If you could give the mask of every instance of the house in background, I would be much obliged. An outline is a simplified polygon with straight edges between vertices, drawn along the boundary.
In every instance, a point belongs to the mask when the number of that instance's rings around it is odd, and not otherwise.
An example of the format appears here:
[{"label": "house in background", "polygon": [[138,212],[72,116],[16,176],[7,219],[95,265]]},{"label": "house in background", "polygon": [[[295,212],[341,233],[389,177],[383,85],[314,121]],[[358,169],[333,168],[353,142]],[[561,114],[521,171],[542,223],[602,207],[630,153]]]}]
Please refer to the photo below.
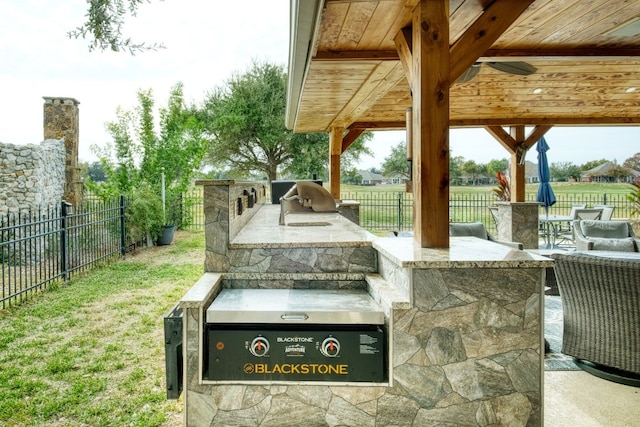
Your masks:
[{"label": "house in background", "polygon": [[362,178],[361,184],[371,186],[375,185],[382,184],[385,178],[380,174],[365,170],[359,170],[358,173]]},{"label": "house in background", "polygon": [[627,168],[612,162],[607,162],[581,173],[580,182],[604,182],[608,183],[625,182],[634,182],[640,179],[640,172],[631,168]]},{"label": "house in background", "polygon": [[395,175],[396,176],[387,177],[383,178],[383,183],[388,184],[405,184],[408,180],[409,179],[403,176]]}]

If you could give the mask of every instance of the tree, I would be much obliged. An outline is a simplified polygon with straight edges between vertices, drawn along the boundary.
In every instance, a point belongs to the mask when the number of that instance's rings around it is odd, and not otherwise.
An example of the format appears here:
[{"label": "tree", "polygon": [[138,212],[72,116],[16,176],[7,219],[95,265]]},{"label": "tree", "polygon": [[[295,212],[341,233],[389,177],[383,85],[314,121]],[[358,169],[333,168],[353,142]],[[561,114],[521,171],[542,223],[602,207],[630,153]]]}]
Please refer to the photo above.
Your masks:
[{"label": "tree", "polygon": [[102,51],[107,50],[118,51],[128,51],[132,55],[139,51],[154,50],[165,48],[162,44],[155,43],[150,45],[134,42],[129,38],[125,38],[122,34],[122,27],[127,16],[136,17],[138,6],[143,3],[149,3],[151,0],[86,0],[88,4],[87,19],[84,24],[67,33],[67,37],[76,39],[81,38],[85,39],[90,38],[89,50],[92,51],[97,48]]},{"label": "tree", "polygon": [[577,181],[580,179],[581,168],[571,162],[553,162],[549,167],[549,172],[551,180],[556,181],[567,181],[572,178]]},{"label": "tree", "polygon": [[406,143],[403,141],[392,147],[390,154],[383,160],[382,167],[383,174],[387,177],[392,177],[397,176],[409,179],[411,175],[409,168],[409,163],[407,160],[407,152]]},{"label": "tree", "polygon": [[[309,178],[313,173],[319,174],[326,170],[329,152],[329,138],[327,134],[297,134],[285,128],[286,92],[287,78],[282,66],[255,62],[244,74],[236,73],[221,87],[208,94],[200,111],[200,120],[205,124],[210,141],[209,159],[215,168],[228,169],[232,174],[241,176],[258,172],[265,175],[269,181],[277,179],[278,173],[283,172],[299,177]],[[364,132],[341,157],[342,170],[347,170],[359,156],[369,152],[364,143],[371,138],[371,133]]]},{"label": "tree", "polygon": [[623,164],[624,167],[638,171],[640,171],[640,153],[636,153],[631,157],[625,160]]},{"label": "tree", "polygon": [[465,160],[463,156],[451,156],[449,163],[449,174],[451,183],[455,183],[461,178],[462,174],[462,165],[464,164]]},{"label": "tree", "polygon": [[609,171],[608,175],[614,178],[616,182],[621,182],[625,180],[632,175],[631,171],[626,167],[618,165],[616,165]]},{"label": "tree", "polygon": [[[171,90],[167,106],[159,109],[160,132],[155,131],[154,104],[152,90],[138,90],[138,105],[134,111],[117,110],[115,121],[105,124],[113,139],[113,145],[102,148],[93,147],[99,158],[108,179],[99,185],[89,181],[88,185],[95,194],[104,198],[125,194],[133,198],[145,220],[141,222],[157,225],[157,220],[152,221],[148,219],[157,209],[157,202],[162,192],[162,177],[164,173],[168,206],[172,207],[182,192],[187,189],[200,166],[206,152],[206,141],[203,136],[204,128],[197,119],[193,108],[189,108],[184,104],[182,83],[178,83]],[[169,217],[160,219],[164,224],[171,223],[178,226],[183,218],[173,216],[174,211],[168,208]],[[159,230],[151,230],[153,235]],[[136,199],[145,199],[145,203]]]},{"label": "tree", "polygon": [[499,171],[501,173],[506,171],[509,165],[509,161],[505,158],[501,159],[494,159],[490,160],[486,166],[487,172],[491,175],[497,175]]},{"label": "tree", "polygon": [[103,166],[100,161],[95,161],[87,165],[87,176],[94,182],[101,182],[105,181],[107,177]]},{"label": "tree", "polygon": [[463,172],[471,177],[473,185],[477,185],[478,180],[481,176],[486,174],[486,165],[479,164],[472,160],[468,160],[462,164],[462,168],[461,169]]}]

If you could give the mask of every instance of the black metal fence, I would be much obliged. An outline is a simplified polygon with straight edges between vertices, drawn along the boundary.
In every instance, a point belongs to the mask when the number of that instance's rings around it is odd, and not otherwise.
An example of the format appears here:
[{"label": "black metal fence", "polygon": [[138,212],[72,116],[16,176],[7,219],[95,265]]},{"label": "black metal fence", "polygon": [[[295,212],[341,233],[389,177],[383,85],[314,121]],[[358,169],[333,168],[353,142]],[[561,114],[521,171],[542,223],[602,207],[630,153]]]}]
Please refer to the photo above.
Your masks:
[{"label": "black metal fence", "polygon": [[66,282],[75,274],[116,256],[124,256],[128,244],[125,237],[125,198],[107,202],[87,199],[77,212],[72,211],[70,204],[63,202],[56,208],[44,210],[18,212],[0,215],[0,259],[2,292],[0,301],[2,308],[24,300],[35,292],[43,290],[50,284],[56,282]]},{"label": "black metal fence", "polygon": [[[360,226],[374,233],[383,234],[389,231],[412,231],[413,217],[413,198],[411,193],[388,191],[370,191],[368,192],[345,192],[340,194],[343,200],[357,200],[360,204]],[[463,193],[451,192],[450,197],[450,221],[455,222],[461,222],[482,221],[491,233],[497,233],[496,226],[487,207],[495,205],[495,195],[491,193]],[[549,210],[549,214],[568,215],[573,204],[584,204],[589,207],[600,204],[615,206],[613,219],[630,219],[633,208],[633,203],[628,201],[625,194],[592,193],[556,195],[557,202]],[[185,204],[190,220],[187,229],[204,230],[204,220],[202,194],[202,188],[197,188],[184,195]],[[527,194],[527,202],[535,202],[535,194]],[[541,215],[545,212],[541,209]]]}]

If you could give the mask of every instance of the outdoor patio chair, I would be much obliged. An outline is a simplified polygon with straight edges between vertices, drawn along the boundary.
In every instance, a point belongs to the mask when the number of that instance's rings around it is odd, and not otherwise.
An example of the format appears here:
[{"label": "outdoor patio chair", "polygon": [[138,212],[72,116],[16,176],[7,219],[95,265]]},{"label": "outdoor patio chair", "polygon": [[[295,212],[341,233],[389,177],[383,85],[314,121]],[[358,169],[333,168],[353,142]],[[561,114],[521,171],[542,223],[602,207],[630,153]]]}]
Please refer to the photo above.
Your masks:
[{"label": "outdoor patio chair", "polygon": [[488,206],[488,209],[491,215],[495,226],[497,230],[498,228],[498,207],[496,206]]},{"label": "outdoor patio chair", "polygon": [[575,357],[576,363],[587,372],[600,377],[630,385],[640,386],[640,335],[637,331],[640,320],[640,285],[640,254],[621,254],[617,256],[602,252],[575,253],[557,253],[549,256],[555,260],[554,268],[563,305],[563,328],[562,353]]},{"label": "outdoor patio chair", "polygon": [[462,223],[449,223],[450,236],[469,236],[491,241],[517,249],[522,250],[524,249],[523,244],[518,242],[511,242],[496,240],[488,233],[483,223],[479,222],[466,222]]},{"label": "outdoor patio chair", "polygon": [[562,233],[566,233],[570,231],[571,230],[570,226],[570,222],[574,219],[576,218],[576,211],[579,209],[584,209],[586,208],[586,204],[572,204],[570,212],[568,216],[573,219],[572,220],[566,223],[559,224],[557,230],[558,234]]},{"label": "outdoor patio chair", "polygon": [[589,209],[583,208],[572,208],[572,220],[569,224],[569,228],[566,230],[561,230],[559,233],[560,243],[559,241],[558,245],[565,244],[572,247],[575,243],[575,237],[574,224],[576,220],[599,220],[602,214],[603,210],[602,208],[593,208]]},{"label": "outdoor patio chair", "polygon": [[577,251],[610,251],[639,252],[640,240],[635,234],[630,224],[625,221],[578,220],[574,221],[575,243]]},{"label": "outdoor patio chair", "polygon": [[596,209],[602,209],[602,214],[600,218],[600,220],[605,221],[610,221],[612,218],[613,213],[615,208],[615,206],[607,205],[594,205],[593,208]]}]

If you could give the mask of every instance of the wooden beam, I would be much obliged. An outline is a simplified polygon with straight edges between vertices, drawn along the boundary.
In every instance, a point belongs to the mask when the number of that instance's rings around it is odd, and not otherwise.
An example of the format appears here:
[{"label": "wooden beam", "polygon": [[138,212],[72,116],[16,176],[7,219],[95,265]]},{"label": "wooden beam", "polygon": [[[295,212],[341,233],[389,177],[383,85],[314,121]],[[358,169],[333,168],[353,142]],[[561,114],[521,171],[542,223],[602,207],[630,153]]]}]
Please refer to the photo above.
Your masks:
[{"label": "wooden beam", "polygon": [[636,47],[608,47],[595,46],[588,48],[576,48],[550,47],[526,49],[488,49],[480,56],[480,60],[492,61],[493,60],[501,60],[517,58],[519,60],[543,60],[546,58],[553,58],[554,61],[563,60],[596,60],[600,59],[613,60],[617,58],[622,60],[640,56],[640,48]]},{"label": "wooden beam", "polygon": [[394,50],[383,50],[341,51],[323,50],[325,51],[318,51],[313,58],[313,61],[368,61],[372,60],[385,61],[395,61],[399,60],[398,52]]},{"label": "wooden beam", "polygon": [[365,130],[360,128],[358,129],[348,129],[347,134],[343,136],[342,144],[341,153],[344,153],[350,146]]},{"label": "wooden beam", "polygon": [[406,121],[405,120],[401,121],[391,121],[369,122],[353,122],[347,129],[377,129],[400,130],[406,128]]},{"label": "wooden beam", "polygon": [[513,136],[511,135],[500,126],[486,126],[485,129],[508,151],[510,155],[514,156],[516,149],[516,145],[517,143]]},{"label": "wooden beam", "polygon": [[[599,118],[589,117],[569,117],[559,118],[537,117],[525,117],[517,118],[511,117],[484,119],[454,119],[450,121],[450,127],[473,127],[496,126],[533,125],[565,125],[569,126],[574,125],[589,125],[593,126],[604,125],[632,125],[636,126],[640,124],[640,117],[622,116],[620,117],[603,117]],[[390,123],[400,123],[398,122],[387,122]]]},{"label": "wooden beam", "polygon": [[529,135],[525,138],[524,144],[528,149],[532,147],[553,127],[549,125],[545,125],[543,126],[536,126]]},{"label": "wooden beam", "polygon": [[449,78],[449,0],[421,0],[415,8],[412,17],[413,34],[412,39],[413,52],[412,56],[413,120],[414,135],[413,182],[414,208],[414,238],[421,247],[438,248],[449,248],[449,242]]},{"label": "wooden beam", "polygon": [[552,126],[547,125],[541,126],[536,126],[525,139],[525,125],[514,126],[510,128],[510,133],[500,126],[491,125],[484,128],[510,153],[511,202],[521,202],[525,201],[525,164],[520,164],[521,159],[526,153]]},{"label": "wooden beam", "polygon": [[332,127],[330,134],[330,148],[329,177],[330,193],[334,199],[340,199],[340,157],[342,152],[342,148],[344,128],[338,127]]},{"label": "wooden beam", "polygon": [[[500,126],[486,126],[485,128],[510,154],[514,154],[516,151],[518,142],[512,135],[508,133]],[[553,127],[545,125],[546,126],[536,126],[522,142],[524,146],[527,150],[537,143],[540,138],[549,130]],[[523,128],[525,126],[517,126]]]},{"label": "wooden beam", "polygon": [[496,0],[488,7],[483,12],[454,44],[450,50],[450,81],[454,82],[507,30],[528,7],[535,0],[520,0],[516,1]]},{"label": "wooden beam", "polygon": [[[524,49],[488,49],[478,57],[477,61],[510,61],[515,59],[523,61],[531,61],[551,59],[555,61],[569,61],[584,60],[588,61],[607,60],[622,60],[640,57],[640,48],[630,47],[605,47],[595,46],[591,48],[573,48],[551,47]],[[350,50],[340,51],[326,50],[317,52],[313,59],[315,61],[397,61],[402,59],[398,45],[398,38],[404,30],[411,32],[410,28],[405,27],[394,39],[397,50],[366,50],[358,51]],[[408,44],[409,50],[411,50],[410,44]]]},{"label": "wooden beam", "polygon": [[331,126],[346,127],[367,112],[378,100],[386,95],[388,91],[394,88],[399,82],[406,77],[399,63],[383,62],[377,66],[348,102],[332,122]]},{"label": "wooden beam", "polygon": [[523,152],[520,144],[524,144],[525,136],[525,127],[523,126],[515,126],[510,128],[510,133],[512,137],[516,142],[516,150],[511,156],[511,161],[510,176],[511,180],[510,184],[511,192],[511,202],[525,202],[525,164],[520,164],[522,157],[526,154],[526,150]]},{"label": "wooden beam", "polygon": [[404,69],[407,81],[409,82],[410,89],[413,81],[412,62],[412,29],[410,25],[404,28],[395,36],[394,41],[397,51],[397,53]]}]

